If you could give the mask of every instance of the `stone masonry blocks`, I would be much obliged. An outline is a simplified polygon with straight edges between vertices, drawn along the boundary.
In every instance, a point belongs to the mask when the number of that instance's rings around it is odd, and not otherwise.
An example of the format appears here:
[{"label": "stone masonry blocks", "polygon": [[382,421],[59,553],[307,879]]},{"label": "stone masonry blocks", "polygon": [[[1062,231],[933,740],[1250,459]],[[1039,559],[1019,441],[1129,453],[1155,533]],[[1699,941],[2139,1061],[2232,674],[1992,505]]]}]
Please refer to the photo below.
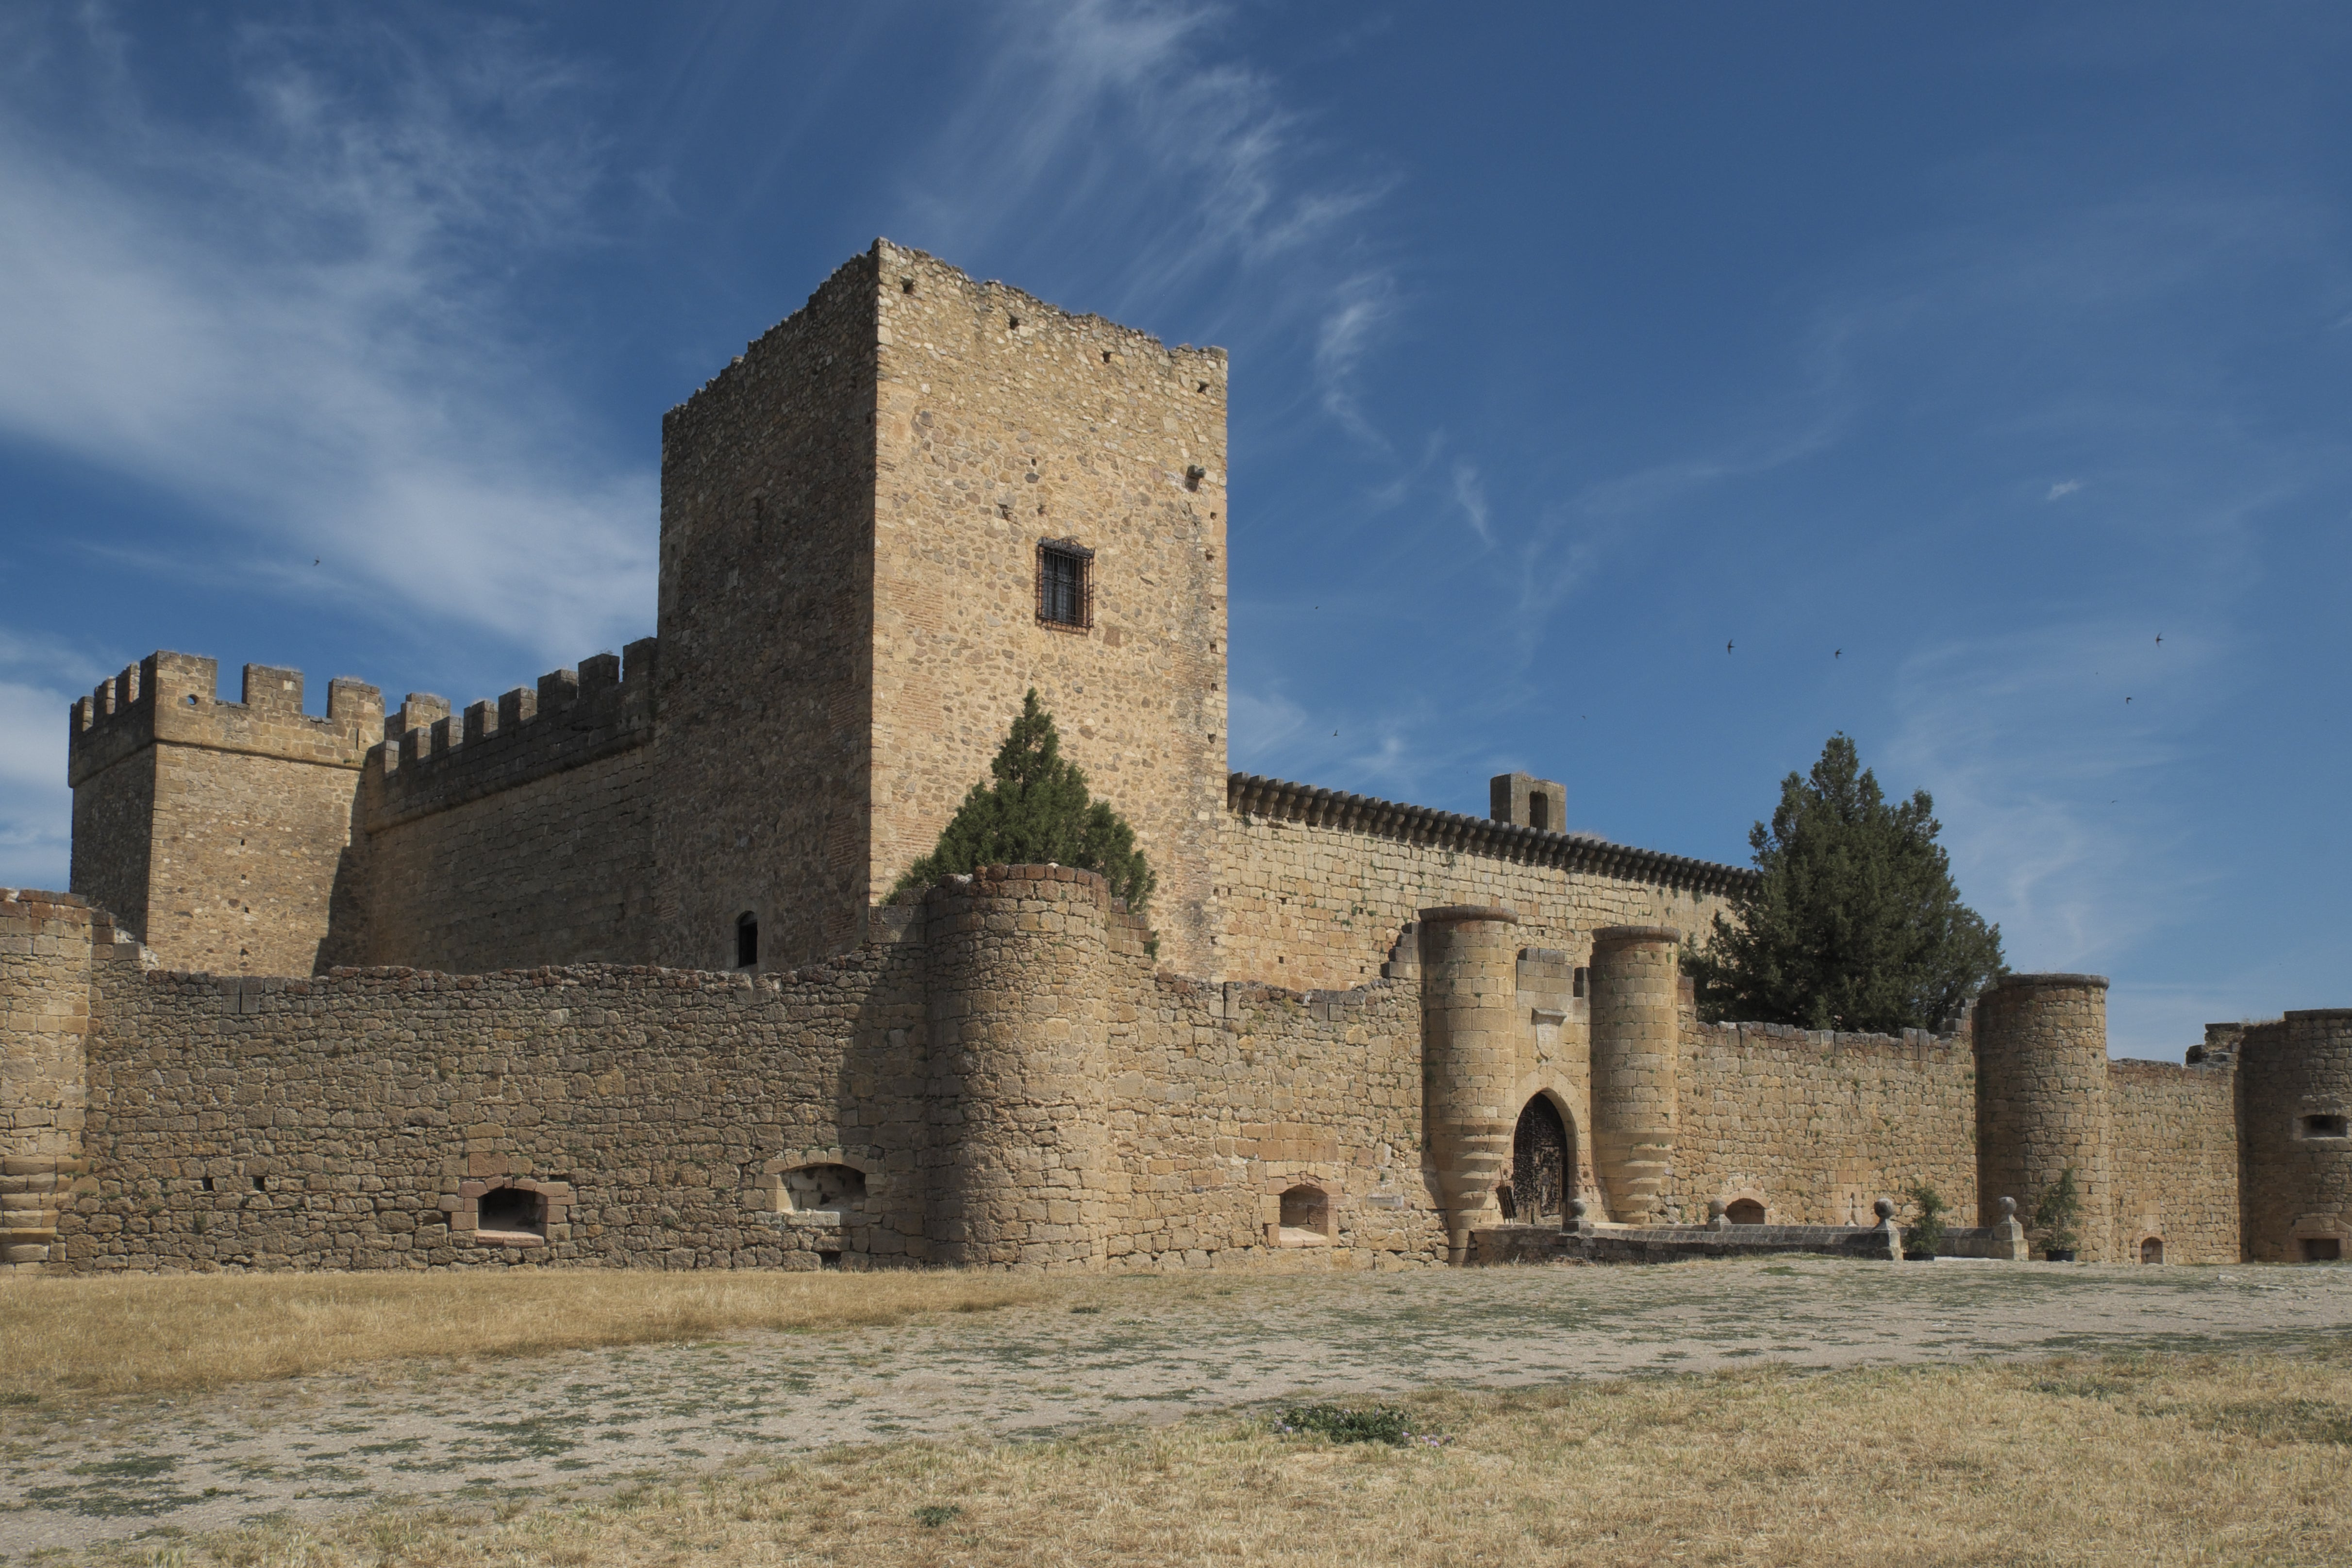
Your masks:
[{"label": "stone masonry blocks", "polygon": [[2307,1245],[2333,1243],[2336,1254],[2352,1258],[2352,1138],[2343,1130],[2352,1123],[2352,1009],[2288,1011],[2280,1021],[2251,1026],[2240,1045],[2242,1135],[2246,1151],[2243,1224],[2247,1257],[2253,1261],[2297,1261],[2326,1254]]},{"label": "stone masonry blocks", "polygon": [[1979,1224],[1990,1223],[1987,1204],[2003,1194],[2017,1197],[2020,1213],[2030,1220],[2041,1194],[2057,1183],[2065,1168],[2074,1166],[2083,1211],[2080,1256],[2087,1262],[2116,1261],[2110,1156],[2111,1105],[2105,1021],[2106,978],[2086,974],[2042,973],[2001,976],[1978,999],[1974,1030],[1978,1054]]},{"label": "stone masonry blocks", "polygon": [[1594,932],[1591,972],[1593,1124],[1596,1172],[1610,1215],[1621,1224],[1662,1223],[1672,1180],[1677,1112],[1679,931],[1672,927],[1618,926]]},{"label": "stone masonry blocks", "polygon": [[1509,1174],[1515,1108],[1507,1100],[1522,1073],[1523,1033],[1517,1015],[1518,956],[1516,913],[1500,906],[1447,906],[1419,911],[1428,1152],[1433,1163],[1452,1262],[1467,1261],[1470,1232],[1500,1218],[1496,1189]]}]

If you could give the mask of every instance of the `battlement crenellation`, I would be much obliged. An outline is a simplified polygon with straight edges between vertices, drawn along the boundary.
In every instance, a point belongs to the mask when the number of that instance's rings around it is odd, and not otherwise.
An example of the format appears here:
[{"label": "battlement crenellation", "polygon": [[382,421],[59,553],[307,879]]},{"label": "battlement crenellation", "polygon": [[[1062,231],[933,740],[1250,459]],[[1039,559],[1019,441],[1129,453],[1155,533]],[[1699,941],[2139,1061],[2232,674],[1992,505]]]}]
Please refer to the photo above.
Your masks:
[{"label": "battlement crenellation", "polygon": [[516,687],[495,700],[476,700],[457,714],[438,696],[413,692],[383,720],[383,739],[366,753],[370,788],[365,811],[372,832],[650,742],[654,732],[656,638],[647,637],[626,645],[621,657],[604,652],[540,677],[535,689]]},{"label": "battlement crenellation", "polygon": [[253,664],[244,666],[240,701],[226,701],[217,695],[217,660],[161,649],[100,684],[69,709],[69,783],[76,785],[156,742],[273,757],[356,770],[383,714],[378,688],[347,677],[330,681],[328,712],[322,717],[304,712],[304,676],[297,669]]}]

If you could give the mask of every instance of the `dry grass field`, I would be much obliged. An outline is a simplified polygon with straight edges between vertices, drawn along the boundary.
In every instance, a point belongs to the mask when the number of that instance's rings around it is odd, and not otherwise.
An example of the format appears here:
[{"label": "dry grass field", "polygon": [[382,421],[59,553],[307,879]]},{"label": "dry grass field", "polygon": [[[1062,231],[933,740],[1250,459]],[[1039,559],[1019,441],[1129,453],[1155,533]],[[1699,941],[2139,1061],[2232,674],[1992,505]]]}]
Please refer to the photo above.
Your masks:
[{"label": "dry grass field", "polygon": [[1066,1564],[2318,1564],[2352,1559],[2341,1494],[2352,1468],[2352,1352],[2338,1345],[2300,1357],[2159,1356],[1847,1372],[1810,1377],[1774,1370],[1610,1381],[1501,1394],[1429,1394],[1410,1402],[1418,1420],[1446,1433],[1439,1446],[1347,1444],[1275,1432],[1266,1420],[1216,1417],[1045,1443],[903,1444],[631,1489],[583,1506],[468,1510],[383,1508],[319,1525],[276,1524],[201,1542],[124,1548],[118,1561],[247,1568],[639,1564],[1061,1565]]},{"label": "dry grass field", "polygon": [[[2352,1563],[2341,1496],[2352,1474],[2352,1269],[1904,1266],[1794,1259],[1662,1268],[1131,1278],[552,1271],[0,1280],[0,1568],[70,1562],[249,1568],[499,1564],[1466,1564]],[[1435,1443],[1344,1443],[1281,1428],[1270,1413],[1313,1399],[1403,1407]]]},{"label": "dry grass field", "polygon": [[683,1341],[744,1330],[830,1330],[898,1322],[918,1314],[979,1310],[1039,1300],[1048,1289],[1041,1280],[981,1273],[886,1272],[854,1276],[817,1273],[604,1271],[518,1268],[472,1273],[381,1273],[0,1279],[0,1402],[191,1392],[404,1358],[442,1356],[461,1346],[469,1357],[532,1355],[570,1349]]}]

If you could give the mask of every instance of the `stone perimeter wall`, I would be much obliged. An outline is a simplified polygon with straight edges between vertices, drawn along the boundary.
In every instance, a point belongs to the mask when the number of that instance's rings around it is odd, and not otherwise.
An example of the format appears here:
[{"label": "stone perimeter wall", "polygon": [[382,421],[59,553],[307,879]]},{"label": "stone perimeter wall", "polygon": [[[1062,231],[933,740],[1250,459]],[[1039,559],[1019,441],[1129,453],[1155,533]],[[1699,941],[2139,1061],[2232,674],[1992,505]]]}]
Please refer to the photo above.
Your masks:
[{"label": "stone perimeter wall", "polygon": [[1953,1224],[1990,1223],[1998,1215],[1978,1215],[1974,1051],[1967,1037],[1908,1031],[1900,1038],[1753,1024],[1703,1024],[1685,1013],[1675,1179],[1680,1212],[1686,1224],[1705,1220],[1709,1200],[1760,1202],[1771,1224],[1869,1226],[1878,1196],[1902,1197],[1917,1182],[1932,1185],[1948,1203]]},{"label": "stone perimeter wall", "polygon": [[[2240,1260],[2240,1133],[2233,1066],[2228,1060],[2189,1065],[2118,1058],[2108,1065],[2113,1145],[2110,1155],[2116,1261],[2134,1262],[2149,1238],[2161,1239],[2164,1261],[2177,1263],[2223,1263]],[[2022,1218],[2031,1220],[2032,1194],[2018,1194]]]},{"label": "stone perimeter wall", "polygon": [[[970,884],[941,889],[903,930],[814,968],[769,977],[595,965],[459,977],[392,969],[263,981],[149,970],[110,947],[96,962],[88,1049],[88,1167],[64,1197],[55,1261],[71,1271],[416,1267],[530,1262],[614,1267],[818,1267],[830,1252],[847,1268],[958,1259],[971,1234],[955,1169],[963,1158],[968,1031],[949,1031],[941,998],[989,999],[971,970],[943,973],[946,922],[971,917]],[[1073,977],[1101,999],[1082,1016],[1031,1015],[1036,1046],[1058,1040],[1102,1088],[1101,1149],[1078,1257],[1060,1246],[1067,1226],[1043,1180],[1000,1183],[991,1264],[1134,1268],[1432,1261],[1444,1257],[1443,1231],[1418,1175],[1418,992],[1408,981],[1335,997],[1195,983],[1152,972],[1139,924],[1109,910],[1099,878],[1034,867],[1031,878],[984,882],[982,915],[1050,969],[1071,921],[1099,927]],[[780,1172],[817,1163],[853,1167],[866,1182],[866,1202],[850,1214],[778,1212]],[[551,1198],[544,1240],[486,1239],[473,1225],[482,1190],[525,1184]],[[1280,1194],[1304,1182],[1329,1195],[1330,1234],[1319,1244],[1279,1244]],[[1015,1126],[1062,1091],[1040,1080],[991,1102]]]},{"label": "stone perimeter wall", "polygon": [[[279,979],[167,973],[78,900],[27,894],[1,907],[10,1263],[77,1271],[461,1266],[523,1261],[610,1267],[866,1267],[922,1263],[1123,1268],[1423,1264],[1447,1258],[1449,1222],[1486,1204],[1477,1193],[1444,1200],[1427,1095],[1449,1059],[1431,1040],[1422,963],[1348,992],[1297,992],[1155,972],[1142,923],[1113,907],[1098,877],[1058,868],[1008,868],[948,885],[887,920],[858,952],[780,976],[589,965],[462,976],[388,968]],[[1660,1219],[1752,1198],[1775,1224],[1865,1224],[1869,1202],[1926,1179],[1970,1218],[1975,1054],[1968,1037],[1868,1037],[1701,1023],[1667,989],[1679,1089]],[[2160,1236],[2168,1262],[2234,1259],[2237,1064],[2201,1065],[2114,1064],[2109,1153],[2120,1254]],[[1565,960],[1492,921],[1517,1086],[1497,1108],[1500,1135],[1530,1093],[1550,1095],[1570,1126],[1575,1191],[1593,1194],[1594,1089],[1551,1038],[1567,1012]],[[2339,1138],[2302,1140],[2294,1154],[2317,1172],[2271,1202],[2302,1235],[2340,1236]],[[2294,1123],[2338,1112],[2333,1057],[2255,1041],[2295,1073]],[[486,1235],[475,1225],[484,1192],[509,1184],[548,1201],[543,1237]],[[854,1170],[865,1197],[845,1208],[796,1210],[784,1178],[812,1164]],[[1286,1192],[1314,1196],[1312,1226],[1284,1223]],[[2338,1015],[2293,1015],[2294,1026],[2326,1037]]]}]

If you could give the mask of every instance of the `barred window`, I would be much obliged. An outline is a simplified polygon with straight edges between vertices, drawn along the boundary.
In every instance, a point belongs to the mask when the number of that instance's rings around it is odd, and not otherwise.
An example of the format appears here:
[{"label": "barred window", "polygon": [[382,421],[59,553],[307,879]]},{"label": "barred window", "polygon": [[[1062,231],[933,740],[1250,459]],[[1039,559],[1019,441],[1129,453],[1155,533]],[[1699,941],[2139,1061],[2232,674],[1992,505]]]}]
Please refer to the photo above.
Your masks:
[{"label": "barred window", "polygon": [[1037,618],[1044,626],[1079,630],[1091,628],[1093,617],[1092,552],[1070,539],[1039,541],[1038,551],[1037,588]]}]

